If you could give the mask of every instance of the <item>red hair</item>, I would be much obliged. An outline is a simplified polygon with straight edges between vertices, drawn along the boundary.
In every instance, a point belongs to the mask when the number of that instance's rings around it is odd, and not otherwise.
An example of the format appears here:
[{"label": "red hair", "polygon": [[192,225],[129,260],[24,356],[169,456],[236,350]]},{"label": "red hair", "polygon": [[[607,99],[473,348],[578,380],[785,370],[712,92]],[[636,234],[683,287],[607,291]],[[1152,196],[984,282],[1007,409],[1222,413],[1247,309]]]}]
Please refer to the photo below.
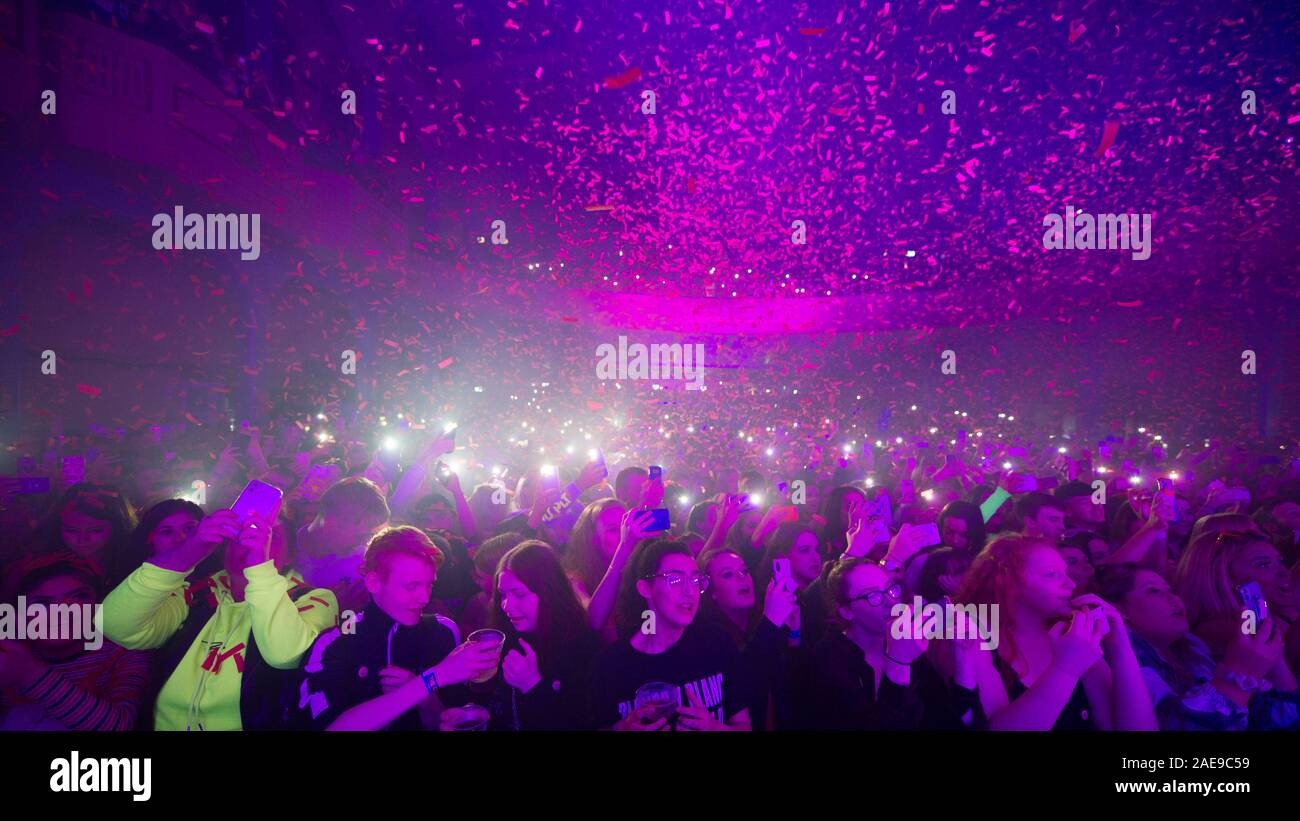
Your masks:
[{"label": "red hair", "polygon": [[999,537],[988,544],[970,566],[953,598],[957,604],[997,604],[1002,640],[1008,650],[1008,656],[1013,658],[1019,655],[1013,637],[1015,606],[1022,596],[1025,585],[1025,570],[1029,553],[1037,548],[1052,549],[1050,544],[1039,538],[1020,535]]},{"label": "red hair", "polygon": [[363,573],[376,572],[386,578],[395,556],[404,555],[429,563],[437,573],[444,561],[444,554],[422,530],[410,526],[388,527],[371,539],[367,548],[362,569]]}]

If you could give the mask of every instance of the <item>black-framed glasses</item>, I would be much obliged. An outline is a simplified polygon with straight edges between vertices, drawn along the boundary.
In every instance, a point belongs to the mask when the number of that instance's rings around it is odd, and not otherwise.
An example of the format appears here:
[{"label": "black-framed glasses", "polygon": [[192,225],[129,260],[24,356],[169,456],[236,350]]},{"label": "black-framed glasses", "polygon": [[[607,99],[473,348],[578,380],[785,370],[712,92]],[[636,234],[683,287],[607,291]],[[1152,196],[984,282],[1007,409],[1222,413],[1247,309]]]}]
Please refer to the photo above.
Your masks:
[{"label": "black-framed glasses", "polygon": [[709,588],[709,580],[705,575],[695,574],[688,576],[682,571],[670,571],[666,573],[648,574],[642,578],[652,580],[656,578],[663,578],[671,590],[680,590],[682,584],[688,580],[702,593]]},{"label": "black-framed glasses", "polygon": [[872,607],[876,607],[880,606],[886,597],[896,602],[901,600],[903,595],[903,590],[901,584],[895,584],[883,590],[874,590],[866,591],[850,599],[850,603],[855,601],[864,600]]}]

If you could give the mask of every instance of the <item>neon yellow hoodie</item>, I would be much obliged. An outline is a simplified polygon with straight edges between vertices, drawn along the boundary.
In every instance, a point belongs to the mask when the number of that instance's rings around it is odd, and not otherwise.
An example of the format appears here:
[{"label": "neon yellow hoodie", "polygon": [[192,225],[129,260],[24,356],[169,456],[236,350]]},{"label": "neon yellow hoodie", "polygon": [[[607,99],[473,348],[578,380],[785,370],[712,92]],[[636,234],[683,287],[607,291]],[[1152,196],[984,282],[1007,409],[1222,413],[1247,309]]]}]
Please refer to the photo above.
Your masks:
[{"label": "neon yellow hoodie", "polygon": [[104,634],[128,649],[155,649],[164,645],[186,620],[194,594],[207,591],[215,600],[216,608],[158,694],[154,714],[156,730],[241,730],[240,699],[245,650],[251,632],[261,656],[272,668],[294,669],[319,633],[335,625],[339,608],[333,591],[317,588],[295,603],[287,592],[305,583],[291,571],[282,577],[270,560],[243,570],[247,581],[243,602],[233,600],[228,576],[223,570],[193,589],[184,581],[187,573],[167,570],[147,562],[125,579],[103,602]]}]

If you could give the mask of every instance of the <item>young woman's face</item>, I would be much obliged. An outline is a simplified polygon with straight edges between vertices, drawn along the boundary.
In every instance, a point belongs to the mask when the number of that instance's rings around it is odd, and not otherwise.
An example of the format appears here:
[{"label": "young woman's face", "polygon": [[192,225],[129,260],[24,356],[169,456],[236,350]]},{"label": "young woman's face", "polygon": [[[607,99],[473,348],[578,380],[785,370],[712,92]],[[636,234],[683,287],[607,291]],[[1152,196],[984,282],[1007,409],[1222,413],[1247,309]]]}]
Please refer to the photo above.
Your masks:
[{"label": "young woman's face", "polygon": [[952,515],[943,520],[940,536],[941,543],[945,546],[960,550],[968,549],[969,543],[967,525],[966,521],[958,516]]},{"label": "young woman's face", "polygon": [[192,536],[199,522],[189,512],[179,511],[168,516],[159,522],[147,538],[147,542],[151,549],[151,555],[156,556],[165,551],[174,549],[182,545]]},{"label": "young woman's face", "polygon": [[1188,632],[1189,627],[1184,604],[1160,575],[1148,570],[1142,570],[1137,573],[1133,588],[1118,605],[1126,622],[1137,633],[1159,644],[1167,644],[1180,638]]},{"label": "young woman's face", "polygon": [[517,575],[507,569],[501,571],[497,580],[501,609],[518,633],[533,633],[537,628],[540,599],[538,595],[530,590]]},{"label": "young woman's face", "polygon": [[1277,550],[1266,542],[1261,541],[1252,543],[1243,548],[1229,564],[1228,569],[1230,580],[1234,586],[1255,580],[1260,586],[1267,601],[1281,603],[1290,601],[1290,574]]},{"label": "young woman's face", "polygon": [[1088,588],[1094,576],[1094,568],[1082,551],[1074,547],[1060,547],[1059,551],[1066,564],[1068,575],[1075,585],[1076,590],[1082,591]]},{"label": "young woman's face", "polygon": [[419,622],[425,607],[431,599],[433,586],[436,579],[436,572],[431,563],[406,555],[393,556],[386,573],[373,572],[366,575],[366,585],[376,605],[401,625],[412,626]]},{"label": "young woman's face", "polygon": [[93,518],[79,511],[71,510],[62,515],[60,521],[62,539],[66,547],[83,558],[96,558],[108,544],[112,536],[112,524],[107,520]]},{"label": "young woman's face", "polygon": [[[54,605],[92,605],[98,603],[93,589],[75,575],[66,575],[53,577],[30,589],[26,594],[27,604]],[[84,639],[75,638],[37,640],[35,643],[43,650],[54,656],[61,656],[80,644],[84,644]]]},{"label": "young woman's face", "polygon": [[[840,606],[839,611],[842,618],[851,623],[859,625],[870,633],[885,633],[891,622],[891,610],[899,601],[890,597],[887,592],[897,581],[879,566],[867,564],[856,567],[849,572],[846,582],[846,592],[849,604]],[[873,606],[865,596],[874,591],[886,594],[878,596],[879,604]]]},{"label": "young woman's face", "polygon": [[1029,549],[1022,577],[1021,606],[1031,613],[1045,619],[1062,618],[1070,615],[1075,582],[1070,578],[1066,562],[1057,549],[1044,545]]},{"label": "young woman's face", "polygon": [[[683,630],[691,624],[698,610],[701,593],[698,584],[691,582],[695,578],[706,578],[690,556],[674,553],[663,557],[653,578],[640,580],[637,584],[638,590],[646,599],[650,609],[654,611],[658,624],[665,624]],[[671,583],[670,575],[679,583]]]},{"label": "young woman's face", "polygon": [[1095,567],[1103,562],[1110,555],[1110,551],[1108,543],[1101,539],[1091,539],[1088,544],[1090,560]]},{"label": "young woman's face", "polygon": [[755,510],[742,514],[734,527],[739,528],[744,540],[748,543],[752,538],[753,534],[762,518],[762,511]]},{"label": "young woman's face", "polygon": [[621,523],[622,519],[626,512],[626,508],[620,504],[612,504],[600,513],[596,520],[595,546],[601,555],[607,560],[613,557],[619,543]]},{"label": "young woman's face", "polygon": [[842,521],[847,523],[850,515],[851,505],[855,503],[866,503],[866,498],[864,494],[857,492],[851,492],[845,494],[841,501],[840,515]]},{"label": "young woman's face", "polygon": [[755,594],[753,582],[747,567],[741,558],[733,553],[723,553],[711,559],[706,570],[710,581],[709,593],[721,609],[734,611],[747,610],[755,605]]},{"label": "young woman's face", "polygon": [[819,543],[816,535],[809,531],[805,531],[796,538],[788,556],[790,560],[792,574],[800,589],[804,589],[819,577],[821,570],[821,557],[818,547]]}]

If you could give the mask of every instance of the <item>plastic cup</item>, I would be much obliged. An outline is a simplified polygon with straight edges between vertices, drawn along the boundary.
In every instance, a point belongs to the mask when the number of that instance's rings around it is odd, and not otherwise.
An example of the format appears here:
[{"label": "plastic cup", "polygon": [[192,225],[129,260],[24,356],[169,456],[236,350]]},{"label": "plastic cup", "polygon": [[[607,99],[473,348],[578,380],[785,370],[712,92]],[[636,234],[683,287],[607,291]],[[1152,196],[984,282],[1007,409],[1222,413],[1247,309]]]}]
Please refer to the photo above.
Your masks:
[{"label": "plastic cup", "polygon": [[458,708],[449,708],[444,719],[450,731],[486,731],[490,715],[487,709],[479,705],[470,703]]},{"label": "plastic cup", "polygon": [[467,641],[482,644],[487,644],[496,648],[497,654],[497,664],[487,672],[471,680],[475,683],[484,683],[491,680],[496,674],[499,665],[502,647],[505,639],[505,634],[499,630],[489,629],[480,629],[468,635]]}]

